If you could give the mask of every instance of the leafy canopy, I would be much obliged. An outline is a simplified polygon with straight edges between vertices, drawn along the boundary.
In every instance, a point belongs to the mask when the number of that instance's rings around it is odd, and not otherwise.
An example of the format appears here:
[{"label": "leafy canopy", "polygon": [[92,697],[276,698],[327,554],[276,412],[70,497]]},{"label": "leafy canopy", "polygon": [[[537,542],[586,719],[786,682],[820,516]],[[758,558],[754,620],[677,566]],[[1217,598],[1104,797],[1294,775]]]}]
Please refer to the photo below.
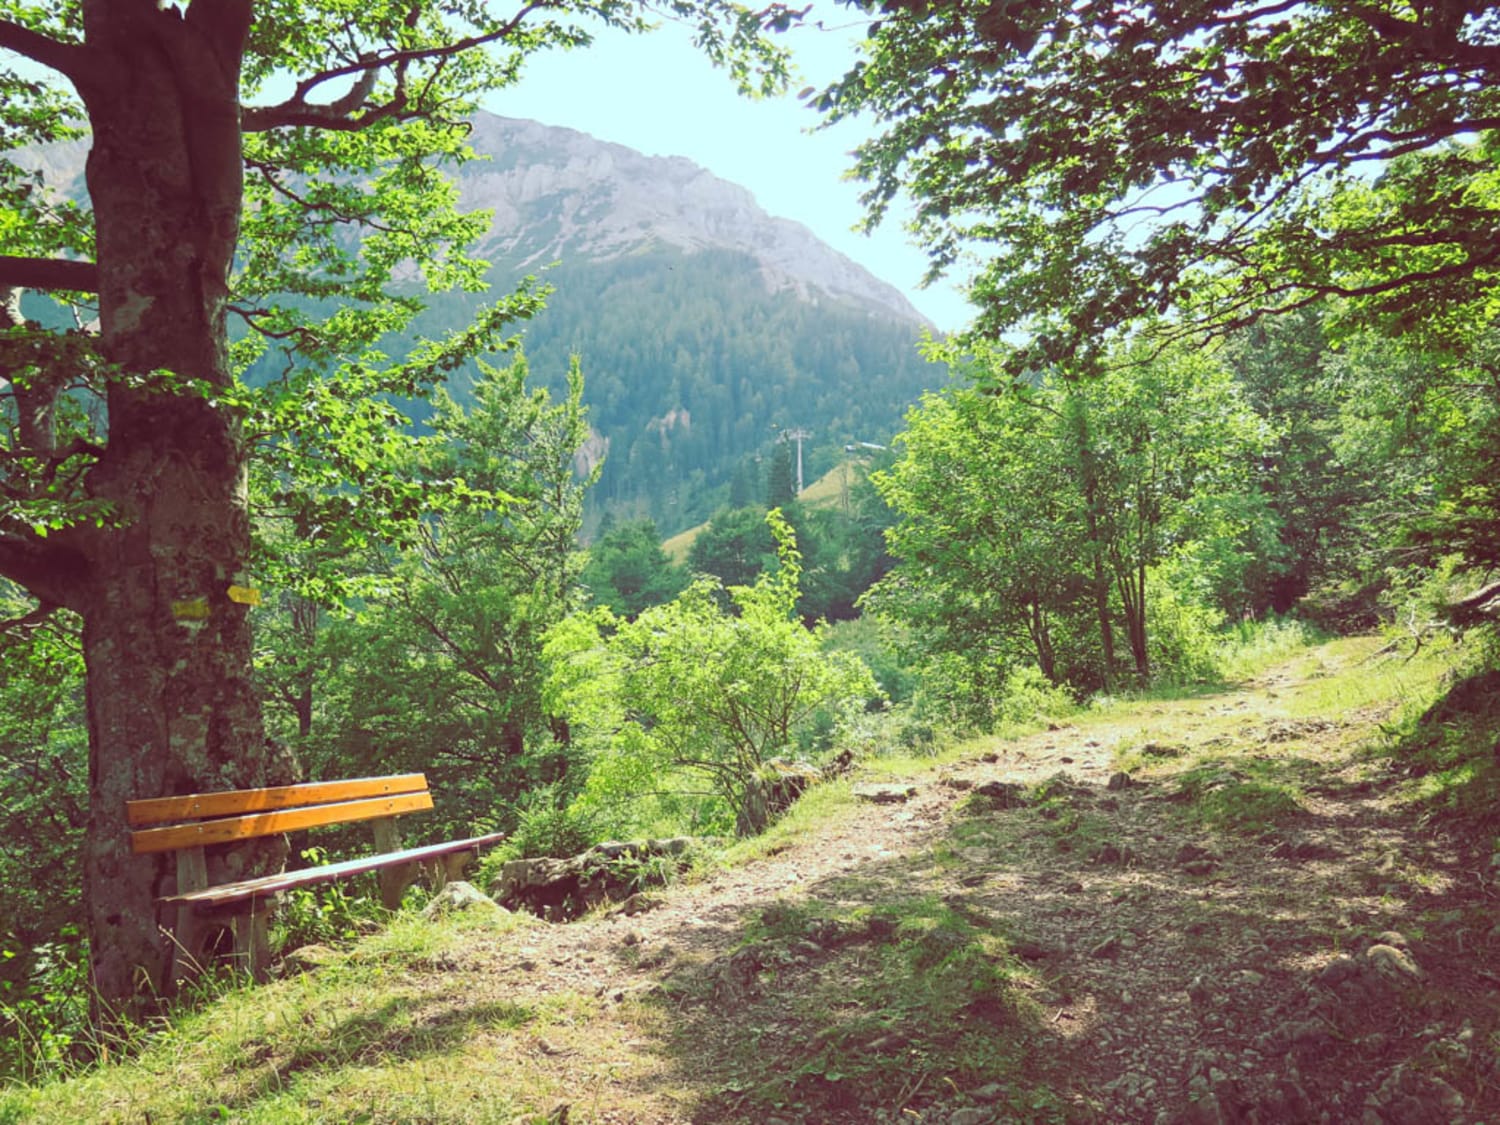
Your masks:
[{"label": "leafy canopy", "polygon": [[874,16],[865,59],[817,99],[833,121],[868,111],[887,128],[856,153],[873,224],[903,186],[916,197],[915,232],[930,249],[935,274],[956,263],[969,245],[988,257],[973,286],[984,334],[1027,328],[1033,339],[1006,364],[1012,374],[1103,356],[1110,332],[1144,315],[1183,310],[1192,328],[1223,331],[1333,295],[1364,299],[1405,326],[1484,293],[1500,260],[1492,130],[1500,123],[1500,12],[1489,3],[1246,3],[1235,0],[1168,0],[1147,5],[1085,0],[880,0],[860,5]]}]

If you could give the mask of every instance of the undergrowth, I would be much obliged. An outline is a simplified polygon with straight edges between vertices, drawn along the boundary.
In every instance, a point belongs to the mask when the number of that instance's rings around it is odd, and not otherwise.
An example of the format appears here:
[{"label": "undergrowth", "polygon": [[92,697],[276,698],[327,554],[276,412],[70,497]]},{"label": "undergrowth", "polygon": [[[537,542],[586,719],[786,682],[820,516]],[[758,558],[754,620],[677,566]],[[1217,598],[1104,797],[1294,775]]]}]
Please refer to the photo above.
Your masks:
[{"label": "undergrowth", "polygon": [[1500,835],[1500,732],[1500,670],[1490,669],[1461,678],[1440,699],[1421,712],[1411,711],[1390,728],[1391,743],[1382,751],[1398,773],[1409,780],[1403,795],[1432,814],[1461,820],[1480,830]]}]

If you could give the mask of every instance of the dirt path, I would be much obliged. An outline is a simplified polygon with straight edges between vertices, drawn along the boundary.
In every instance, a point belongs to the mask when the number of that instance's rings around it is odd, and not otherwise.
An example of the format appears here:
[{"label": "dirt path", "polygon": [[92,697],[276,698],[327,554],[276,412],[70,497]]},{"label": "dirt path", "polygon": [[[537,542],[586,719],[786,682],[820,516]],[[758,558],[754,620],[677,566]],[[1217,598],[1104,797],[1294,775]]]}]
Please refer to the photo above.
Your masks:
[{"label": "dirt path", "polygon": [[[1500,934],[1488,859],[1462,840],[1437,836],[1391,800],[1399,778],[1359,749],[1379,735],[1380,707],[1317,714],[1317,682],[1335,670],[1325,666],[1288,668],[1238,689],[1090,718],[1013,742],[995,742],[939,772],[910,781],[915,791],[903,804],[856,803],[770,857],[652,896],[653,909],[531,929],[474,955],[468,966],[490,991],[540,1004],[565,993],[599,998],[592,1015],[561,1035],[532,1040],[537,1066],[556,1083],[560,1116],[576,1121],[921,1121],[955,1125],[1051,1119],[1141,1122],[1476,1122],[1500,1119]],[[913,1057],[911,1090],[882,1104],[828,1095],[818,1109],[769,1110],[723,1080],[724,1060],[749,1049],[796,1058],[798,1041],[812,1051],[832,1030],[789,1015],[788,997],[859,980],[868,952],[848,929],[766,937],[767,909],[809,902],[850,915],[896,895],[928,895],[965,916],[993,921],[1025,968],[1031,1077],[1058,1096],[1031,1118],[983,1082],[933,1076]],[[911,1049],[874,1039],[864,1051]]]}]

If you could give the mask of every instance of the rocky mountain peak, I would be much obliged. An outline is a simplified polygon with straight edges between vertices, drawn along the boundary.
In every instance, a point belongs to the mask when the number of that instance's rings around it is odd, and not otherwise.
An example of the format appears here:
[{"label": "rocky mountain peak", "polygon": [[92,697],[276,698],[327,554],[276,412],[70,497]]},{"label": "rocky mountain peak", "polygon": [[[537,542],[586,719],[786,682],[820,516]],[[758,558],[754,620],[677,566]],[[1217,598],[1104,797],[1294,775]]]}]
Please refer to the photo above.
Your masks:
[{"label": "rocky mountain peak", "polygon": [[558,259],[583,258],[606,261],[656,244],[691,252],[727,248],[749,254],[758,262],[768,292],[790,289],[809,301],[824,297],[855,302],[910,322],[923,323],[924,318],[900,292],[828,246],[803,224],[768,215],[745,188],[721,179],[683,157],[654,157],[568,129],[479,113],[470,143],[486,160],[465,166],[460,176],[463,206],[493,210],[493,227],[479,250],[493,261],[507,261],[529,270]]},{"label": "rocky mountain peak", "polygon": [[[610,260],[655,245],[691,252],[735,249],[753,256],[769,293],[790,290],[805,300],[833,299],[853,302],[913,324],[927,323],[901,292],[831,248],[801,223],[768,215],[746,188],[722,179],[684,157],[654,157],[568,129],[481,112],[475,116],[471,145],[484,159],[460,168],[461,207],[493,210],[492,228],[479,247],[480,255],[520,270],[534,270],[560,259]],[[90,142],[85,139],[9,155],[24,167],[41,169],[47,182],[66,195],[81,196],[83,168]]]}]

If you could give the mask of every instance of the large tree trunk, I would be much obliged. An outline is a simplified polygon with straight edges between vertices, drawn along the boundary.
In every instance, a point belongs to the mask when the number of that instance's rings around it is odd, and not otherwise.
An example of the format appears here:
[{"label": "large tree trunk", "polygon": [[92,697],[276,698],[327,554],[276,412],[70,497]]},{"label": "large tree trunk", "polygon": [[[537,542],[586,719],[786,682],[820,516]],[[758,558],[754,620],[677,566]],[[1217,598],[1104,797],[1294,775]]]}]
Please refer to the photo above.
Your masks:
[{"label": "large tree trunk", "polygon": [[[171,856],[131,856],[123,811],[127,799],[284,781],[289,768],[269,751],[251,678],[252,656],[247,608],[229,599],[229,586],[251,584],[244,570],[249,544],[245,452],[235,417],[212,398],[230,383],[225,330],[228,273],[238,234],[242,178],[237,69],[249,4],[192,5],[186,18],[135,0],[95,0],[85,10],[86,39],[107,61],[98,84],[85,92],[94,138],[86,172],[96,222],[102,352],[122,373],[109,384],[107,446],[88,478],[89,492],[112,505],[119,523],[86,539],[90,580],[75,601],[84,618],[91,800],[84,875],[95,986],[103,1003],[113,1004],[161,982],[167,953],[152,903],[176,878]],[[224,874],[255,873],[280,864],[284,848],[275,839],[209,859]]]}]

